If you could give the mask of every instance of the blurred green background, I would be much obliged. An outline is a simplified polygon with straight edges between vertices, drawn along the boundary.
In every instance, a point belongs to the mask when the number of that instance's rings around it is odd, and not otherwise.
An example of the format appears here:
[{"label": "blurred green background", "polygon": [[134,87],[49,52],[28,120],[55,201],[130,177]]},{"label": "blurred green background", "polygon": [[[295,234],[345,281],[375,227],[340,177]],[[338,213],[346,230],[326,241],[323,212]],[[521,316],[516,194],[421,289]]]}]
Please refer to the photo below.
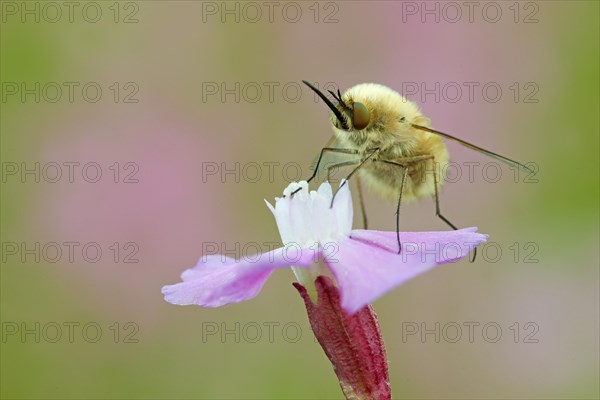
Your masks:
[{"label": "blurred green background", "polygon": [[[463,175],[443,186],[442,212],[460,227],[478,226],[494,243],[482,250],[475,264],[464,261],[439,268],[402,286],[376,302],[387,350],[394,398],[599,398],[599,213],[598,208],[599,2],[474,2],[472,7],[462,3],[377,1],[264,3],[171,1],[103,2],[1,2],[1,55],[2,106],[0,119],[2,171],[1,210],[1,398],[71,398],[332,399],[342,397],[333,370],[311,333],[301,299],[292,287],[292,271],[277,271],[254,300],[217,309],[172,306],[163,301],[160,287],[178,281],[180,272],[196,263],[207,243],[253,253],[248,244],[280,241],[275,223],[263,200],[277,197],[290,180],[309,177],[309,165],[331,133],[326,107],[299,83],[304,79],[345,89],[359,82],[379,82],[402,92],[432,118],[434,127],[523,162],[535,162],[539,171],[532,182],[503,165],[498,179],[493,161],[449,142],[448,146]],[[432,199],[403,207],[403,230],[446,230],[446,226],[435,217]],[[394,205],[367,194],[371,229],[394,230]],[[471,180],[466,162],[475,162]]]}]

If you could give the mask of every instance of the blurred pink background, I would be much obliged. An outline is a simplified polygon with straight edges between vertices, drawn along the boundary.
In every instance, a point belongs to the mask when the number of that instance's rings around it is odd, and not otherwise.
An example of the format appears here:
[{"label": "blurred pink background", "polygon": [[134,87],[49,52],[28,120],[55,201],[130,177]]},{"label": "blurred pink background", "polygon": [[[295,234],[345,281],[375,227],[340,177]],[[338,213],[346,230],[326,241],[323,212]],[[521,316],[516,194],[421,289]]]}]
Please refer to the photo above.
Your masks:
[{"label": "blurred pink background", "polygon": [[[333,370],[312,335],[290,271],[275,272],[257,299],[219,309],[173,306],[162,301],[161,286],[179,281],[179,274],[198,260],[207,242],[228,248],[280,240],[275,223],[263,200],[279,196],[299,166],[302,178],[310,176],[310,164],[331,135],[326,107],[301,85],[302,78],[322,85],[330,81],[342,90],[361,82],[378,82],[396,89],[441,87],[435,94],[407,94],[433,122],[433,127],[520,161],[537,163],[537,183],[527,183],[503,165],[498,183],[484,179],[483,165],[494,161],[455,144],[447,144],[454,162],[480,162],[472,183],[465,176],[444,186],[440,202],[445,215],[460,227],[477,226],[496,244],[471,264],[465,260],[438,269],[404,285],[375,303],[388,352],[394,398],[598,398],[598,4],[593,2],[547,2],[495,3],[502,13],[497,22],[482,11],[488,2],[478,3],[470,23],[466,6],[456,23],[448,3],[428,2],[278,2],[270,23],[265,3],[258,3],[262,17],[253,23],[254,6],[236,2],[99,2],[102,18],[92,24],[76,11],[73,23],[64,15],[53,24],[40,3],[40,22],[19,15],[22,2],[4,2],[1,32],[3,96],[1,118],[3,172],[12,166],[78,163],[72,184],[64,174],[57,183],[4,173],[2,178],[1,359],[2,398],[341,398]],[[64,96],[57,102],[9,93],[7,83],[79,82],[73,103]],[[12,243],[36,244],[79,242],[73,263],[65,255],[55,263],[7,251]],[[435,217],[432,199],[403,207],[402,230],[443,230],[447,227]],[[366,202],[372,229],[393,230],[395,206],[368,193]],[[99,340],[92,344],[79,332],[69,341],[64,322],[95,323],[103,329]],[[103,88],[99,102],[87,102],[79,89],[91,81]],[[88,262],[80,252],[85,243],[95,243],[103,250],[99,262]],[[80,172],[87,163],[98,163],[103,176],[90,184]],[[202,175],[210,165],[233,169],[239,163],[239,176]],[[481,330],[489,322],[503,330],[494,344]],[[503,90],[495,103],[481,90],[488,83]],[[52,322],[62,326],[63,337],[55,343],[48,341]],[[239,7],[238,23],[232,13],[222,22],[221,7]],[[294,14],[281,14],[289,6],[302,10],[298,22],[288,22]],[[455,323],[462,328],[462,337],[454,343],[448,336]],[[33,334],[21,336],[23,324],[33,330],[38,322],[39,344]],[[440,7],[439,22],[420,7]],[[261,179],[249,178],[253,162],[261,166]],[[439,342],[432,333],[421,337],[421,328],[434,329],[438,323]],[[240,91],[222,97],[221,84]],[[456,102],[450,86],[464,89]],[[407,326],[419,326],[419,334],[407,335]],[[261,338],[253,342],[255,325],[261,326]],[[472,342],[467,336],[470,323],[476,324]],[[473,101],[469,101],[467,85],[475,85]],[[217,326],[219,333],[207,336],[207,329]],[[271,341],[267,325],[277,326]]]}]

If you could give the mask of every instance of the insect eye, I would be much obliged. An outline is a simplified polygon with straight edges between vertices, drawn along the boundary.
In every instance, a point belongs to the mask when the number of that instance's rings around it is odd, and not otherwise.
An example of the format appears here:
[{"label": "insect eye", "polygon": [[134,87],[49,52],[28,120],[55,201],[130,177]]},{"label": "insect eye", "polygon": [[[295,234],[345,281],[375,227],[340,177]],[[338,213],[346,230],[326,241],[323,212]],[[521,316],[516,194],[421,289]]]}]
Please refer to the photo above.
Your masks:
[{"label": "insect eye", "polygon": [[353,127],[358,130],[362,130],[369,124],[370,118],[370,113],[366,106],[359,102],[354,102],[353,104],[352,123]]}]

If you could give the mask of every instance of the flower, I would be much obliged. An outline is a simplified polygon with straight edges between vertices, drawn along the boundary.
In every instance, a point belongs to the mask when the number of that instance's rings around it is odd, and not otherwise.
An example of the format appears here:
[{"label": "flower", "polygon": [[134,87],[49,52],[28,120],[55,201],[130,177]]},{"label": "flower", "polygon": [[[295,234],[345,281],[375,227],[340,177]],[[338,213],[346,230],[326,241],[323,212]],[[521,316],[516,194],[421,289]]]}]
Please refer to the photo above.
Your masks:
[{"label": "flower", "polygon": [[[323,183],[318,190],[309,192],[307,181],[292,183],[285,189],[283,198],[276,198],[275,207],[266,202],[275,217],[284,246],[269,252],[257,255],[255,259],[237,261],[227,257],[214,255],[202,257],[194,267],[183,272],[180,283],[165,286],[161,289],[166,301],[174,304],[213,307],[249,300],[257,295],[272,272],[277,269],[292,266],[297,278],[314,299],[315,291],[314,280],[321,275],[331,276],[339,288],[342,308],[349,313],[353,314],[397,286],[437,265],[455,261],[465,256],[476,246],[486,240],[487,235],[476,233],[477,228],[468,228],[454,231],[432,232],[401,232],[402,250],[399,254],[396,232],[365,230],[352,230],[353,209],[349,185],[342,183],[332,207],[332,189],[328,183]],[[302,188],[297,194],[291,195],[297,188]]]}]

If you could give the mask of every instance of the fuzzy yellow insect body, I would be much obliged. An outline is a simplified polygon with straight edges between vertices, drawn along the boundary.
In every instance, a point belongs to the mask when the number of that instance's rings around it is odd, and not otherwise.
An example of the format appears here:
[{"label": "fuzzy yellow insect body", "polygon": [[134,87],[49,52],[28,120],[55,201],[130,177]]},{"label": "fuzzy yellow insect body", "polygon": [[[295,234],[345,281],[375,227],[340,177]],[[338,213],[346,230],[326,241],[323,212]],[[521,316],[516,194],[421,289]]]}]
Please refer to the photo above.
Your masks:
[{"label": "fuzzy yellow insect body", "polygon": [[[440,211],[438,190],[443,181],[440,171],[445,171],[449,160],[449,154],[442,138],[449,139],[515,167],[533,173],[528,167],[498,154],[482,148],[445,133],[430,128],[431,120],[420,112],[418,106],[390,88],[379,84],[365,83],[354,86],[343,94],[328,91],[337,102],[336,106],[318,89],[308,82],[302,81],[307,85],[325,102],[332,112],[330,119],[335,133],[319,156],[313,174],[308,180],[309,182],[316,177],[320,167],[327,163],[326,173],[329,179],[332,170],[341,167],[355,166],[348,178],[356,174],[358,178],[360,201],[365,230],[368,224],[362,199],[361,181],[384,197],[397,199],[396,226],[399,248],[401,250],[399,231],[399,214],[401,201],[418,199],[435,195],[436,215],[451,227],[457,229]],[[321,163],[325,153],[338,155],[337,162]]]},{"label": "fuzzy yellow insect body", "polygon": [[[364,157],[369,154],[370,149],[379,149],[375,155],[356,172],[361,179],[369,187],[388,199],[397,199],[405,170],[397,164],[404,164],[408,169],[407,177],[403,187],[402,200],[411,200],[431,196],[435,193],[433,169],[444,171],[450,157],[441,136],[414,128],[412,124],[429,127],[430,119],[422,115],[417,105],[409,101],[393,90],[378,84],[367,83],[357,85],[346,91],[340,98],[348,108],[357,103],[364,105],[369,115],[368,122],[362,130],[355,130],[352,115],[345,114],[347,126],[351,129],[344,130],[333,114],[332,118],[335,138],[342,148],[355,149]],[[438,188],[444,180],[437,177]],[[393,164],[382,162],[385,160],[397,163]]]}]

